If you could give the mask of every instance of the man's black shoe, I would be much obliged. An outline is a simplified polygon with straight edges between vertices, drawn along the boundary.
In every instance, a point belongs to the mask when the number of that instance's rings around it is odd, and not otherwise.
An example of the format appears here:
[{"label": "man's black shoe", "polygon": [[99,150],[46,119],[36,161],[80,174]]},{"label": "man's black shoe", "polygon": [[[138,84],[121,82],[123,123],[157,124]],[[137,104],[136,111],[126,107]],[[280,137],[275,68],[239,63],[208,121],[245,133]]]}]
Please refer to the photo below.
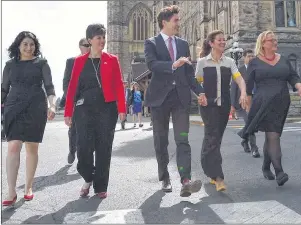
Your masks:
[{"label": "man's black shoe", "polygon": [[169,179],[165,179],[167,180],[163,180],[162,183],[162,190],[165,192],[172,192],[172,186]]},{"label": "man's black shoe", "polygon": [[75,153],[70,153],[69,151],[68,158],[68,164],[73,164],[73,163],[75,159]]}]

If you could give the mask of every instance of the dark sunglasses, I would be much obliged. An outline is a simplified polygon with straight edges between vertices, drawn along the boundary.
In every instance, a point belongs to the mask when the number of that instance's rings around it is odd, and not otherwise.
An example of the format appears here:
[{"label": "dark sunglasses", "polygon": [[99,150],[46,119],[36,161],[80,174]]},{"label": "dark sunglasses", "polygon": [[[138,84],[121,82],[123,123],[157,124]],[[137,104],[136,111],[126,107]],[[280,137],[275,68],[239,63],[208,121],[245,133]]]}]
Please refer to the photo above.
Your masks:
[{"label": "dark sunglasses", "polygon": [[87,48],[91,46],[88,44],[84,44],[80,45]]}]

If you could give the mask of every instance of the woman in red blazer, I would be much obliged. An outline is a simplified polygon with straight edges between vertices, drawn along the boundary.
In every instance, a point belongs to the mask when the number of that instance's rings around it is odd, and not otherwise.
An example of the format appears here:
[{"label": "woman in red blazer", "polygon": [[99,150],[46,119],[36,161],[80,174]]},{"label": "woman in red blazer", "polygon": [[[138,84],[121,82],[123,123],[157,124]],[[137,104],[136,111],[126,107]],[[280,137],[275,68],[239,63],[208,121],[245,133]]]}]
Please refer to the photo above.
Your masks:
[{"label": "woman in red blazer", "polygon": [[[118,118],[118,112],[122,122],[125,118],[126,108],[124,90],[119,62],[116,56],[104,52],[106,30],[103,24],[92,24],[87,27],[86,34],[87,39],[91,46],[91,49],[89,53],[79,56],[75,60],[69,85],[66,98],[65,113],[65,123],[70,127],[72,115],[73,116],[77,133],[77,156],[78,160],[77,169],[79,173],[83,178],[85,182],[81,189],[80,194],[83,198],[89,194],[90,187],[93,182],[94,192],[101,198],[106,198],[109,178],[109,172],[115,128]],[[93,153],[95,150],[95,167],[93,161]]]}]

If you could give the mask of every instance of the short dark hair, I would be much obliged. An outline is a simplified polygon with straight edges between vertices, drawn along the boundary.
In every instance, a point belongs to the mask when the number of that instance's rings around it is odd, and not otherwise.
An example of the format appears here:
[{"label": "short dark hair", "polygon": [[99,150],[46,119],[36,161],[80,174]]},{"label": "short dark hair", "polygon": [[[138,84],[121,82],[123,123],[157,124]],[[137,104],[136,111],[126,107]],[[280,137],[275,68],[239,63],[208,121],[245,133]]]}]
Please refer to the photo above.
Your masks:
[{"label": "short dark hair", "polygon": [[20,58],[20,52],[19,47],[21,43],[25,38],[29,38],[33,40],[35,45],[34,57],[35,56],[40,56],[41,54],[40,49],[40,45],[39,41],[36,36],[36,35],[31,32],[27,31],[21,31],[17,36],[14,41],[10,46],[8,49],[9,57],[10,59],[15,58],[13,59],[19,60]]},{"label": "short dark hair", "polygon": [[244,57],[248,55],[246,54],[253,54],[254,53],[252,49],[246,49],[243,51],[243,55]]},{"label": "short dark hair", "polygon": [[162,30],[163,28],[163,20],[167,21],[169,22],[171,18],[174,14],[178,14],[180,10],[180,8],[176,5],[170,5],[172,6],[167,6],[162,9],[161,10],[157,17],[157,21],[160,29]]},{"label": "short dark hair", "polygon": [[91,24],[87,27],[86,32],[86,40],[91,39],[97,35],[100,35],[105,36],[106,34],[106,29],[104,25],[102,24]]},{"label": "short dark hair", "polygon": [[86,38],[82,38],[81,40],[80,38],[79,45],[80,46],[82,46],[85,41],[86,43],[87,39]]}]

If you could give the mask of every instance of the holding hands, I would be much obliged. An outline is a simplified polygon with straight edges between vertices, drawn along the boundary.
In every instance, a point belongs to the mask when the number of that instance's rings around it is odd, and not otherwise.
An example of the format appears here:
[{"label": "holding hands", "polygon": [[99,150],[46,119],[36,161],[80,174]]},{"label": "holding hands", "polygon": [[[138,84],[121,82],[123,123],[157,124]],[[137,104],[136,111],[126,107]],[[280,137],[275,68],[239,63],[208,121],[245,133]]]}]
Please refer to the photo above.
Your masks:
[{"label": "holding hands", "polygon": [[205,95],[205,93],[201,93],[198,97],[198,103],[202,106],[207,106],[208,102],[207,104],[207,99]]}]

